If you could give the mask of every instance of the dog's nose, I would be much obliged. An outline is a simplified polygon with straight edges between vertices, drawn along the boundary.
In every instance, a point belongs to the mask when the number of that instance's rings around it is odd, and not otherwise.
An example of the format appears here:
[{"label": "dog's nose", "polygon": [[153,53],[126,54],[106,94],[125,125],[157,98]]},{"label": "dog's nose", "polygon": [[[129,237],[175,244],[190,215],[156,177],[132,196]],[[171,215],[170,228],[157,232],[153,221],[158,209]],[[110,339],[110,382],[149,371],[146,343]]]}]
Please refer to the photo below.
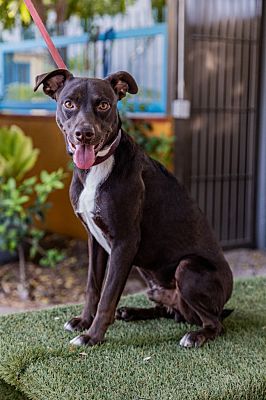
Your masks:
[{"label": "dog's nose", "polygon": [[92,130],[78,129],[80,130],[76,130],[75,133],[76,139],[81,142],[83,141],[90,140],[94,137],[94,132]]}]

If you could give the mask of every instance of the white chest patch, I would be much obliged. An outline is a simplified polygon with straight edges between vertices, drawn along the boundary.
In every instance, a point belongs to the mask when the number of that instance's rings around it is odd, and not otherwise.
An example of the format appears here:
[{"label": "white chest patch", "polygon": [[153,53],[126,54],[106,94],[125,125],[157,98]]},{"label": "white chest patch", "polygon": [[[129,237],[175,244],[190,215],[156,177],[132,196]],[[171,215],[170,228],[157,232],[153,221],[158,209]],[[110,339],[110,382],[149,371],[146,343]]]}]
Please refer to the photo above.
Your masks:
[{"label": "white chest patch", "polygon": [[114,156],[112,155],[103,162],[91,168],[86,180],[83,190],[79,198],[78,206],[76,211],[81,214],[82,217],[86,223],[91,233],[98,242],[106,251],[109,255],[111,253],[111,249],[103,233],[99,227],[95,223],[93,219],[96,206],[96,199],[97,193],[102,183],[107,179],[111,172],[113,168],[114,162]]}]

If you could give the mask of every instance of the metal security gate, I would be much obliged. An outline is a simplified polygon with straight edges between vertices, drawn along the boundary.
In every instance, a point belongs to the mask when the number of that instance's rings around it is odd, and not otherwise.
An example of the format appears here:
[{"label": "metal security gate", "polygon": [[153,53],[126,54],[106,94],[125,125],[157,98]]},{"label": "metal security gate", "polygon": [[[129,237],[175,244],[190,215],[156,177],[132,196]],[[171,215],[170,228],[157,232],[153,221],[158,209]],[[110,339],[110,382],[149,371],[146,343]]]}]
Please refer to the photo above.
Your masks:
[{"label": "metal security gate", "polygon": [[186,130],[182,140],[186,142],[185,149],[185,183],[212,225],[218,238],[224,247],[250,246],[254,245],[256,170],[258,131],[257,122],[259,61],[261,37],[262,0],[186,0],[186,82],[187,96],[191,101],[191,117],[187,123],[177,121],[177,136],[180,129]]}]

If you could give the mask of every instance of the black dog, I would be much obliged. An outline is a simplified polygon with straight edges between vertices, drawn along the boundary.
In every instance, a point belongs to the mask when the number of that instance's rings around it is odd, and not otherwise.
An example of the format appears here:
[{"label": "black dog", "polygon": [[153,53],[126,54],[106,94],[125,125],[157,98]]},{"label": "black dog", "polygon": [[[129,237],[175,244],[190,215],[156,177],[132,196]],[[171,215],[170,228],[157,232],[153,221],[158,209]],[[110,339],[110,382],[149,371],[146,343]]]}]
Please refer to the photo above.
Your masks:
[{"label": "black dog", "polygon": [[188,333],[180,340],[180,345],[186,347],[200,347],[207,339],[213,339],[222,332],[222,319],[229,313],[222,309],[232,293],[232,273],[203,214],[190,198],[182,185],[159,163],[149,158],[131,138],[122,130],[116,103],[128,93],[137,93],[137,85],[132,76],[125,72],[118,72],[102,79],[75,78],[69,71],[60,69],[37,77],[35,91],[42,83],[44,92],[57,101],[56,121],[64,135],[68,152],[72,155],[75,165],[70,195],[75,212],[89,231],[89,252],[90,256],[85,306],[81,316],[73,318],[65,324],[65,330],[87,331],[70,342],[75,345],[102,343],[107,327],[114,321],[116,308],[130,271],[133,265],[137,266],[148,284],[148,297],[156,303],[156,307],[148,309],[122,308],[117,310],[117,318],[127,320],[147,319],[159,317],[171,317],[178,321],[184,321],[202,326],[200,330]]}]

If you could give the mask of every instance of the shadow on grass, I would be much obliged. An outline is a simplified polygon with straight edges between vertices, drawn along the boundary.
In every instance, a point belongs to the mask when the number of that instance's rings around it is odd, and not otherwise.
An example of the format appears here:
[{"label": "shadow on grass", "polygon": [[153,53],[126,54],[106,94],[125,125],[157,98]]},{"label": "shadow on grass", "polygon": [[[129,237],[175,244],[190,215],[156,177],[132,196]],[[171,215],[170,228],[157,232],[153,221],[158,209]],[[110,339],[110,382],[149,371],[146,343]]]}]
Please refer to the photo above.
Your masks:
[{"label": "shadow on grass", "polygon": [[5,383],[4,381],[0,380],[0,399],[3,400],[28,400],[28,397],[25,396],[21,393],[14,387]]}]

